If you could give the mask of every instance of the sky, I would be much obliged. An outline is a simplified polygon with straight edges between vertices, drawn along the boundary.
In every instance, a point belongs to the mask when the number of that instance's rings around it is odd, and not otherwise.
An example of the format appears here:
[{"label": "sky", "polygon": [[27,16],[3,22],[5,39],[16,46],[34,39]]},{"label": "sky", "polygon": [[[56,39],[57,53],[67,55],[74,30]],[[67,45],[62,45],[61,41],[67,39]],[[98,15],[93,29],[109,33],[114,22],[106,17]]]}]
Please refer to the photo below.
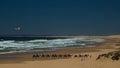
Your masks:
[{"label": "sky", "polygon": [[[0,0],[0,35],[113,35],[120,34],[120,0]],[[18,31],[14,29],[17,27],[19,27],[22,29]]]}]

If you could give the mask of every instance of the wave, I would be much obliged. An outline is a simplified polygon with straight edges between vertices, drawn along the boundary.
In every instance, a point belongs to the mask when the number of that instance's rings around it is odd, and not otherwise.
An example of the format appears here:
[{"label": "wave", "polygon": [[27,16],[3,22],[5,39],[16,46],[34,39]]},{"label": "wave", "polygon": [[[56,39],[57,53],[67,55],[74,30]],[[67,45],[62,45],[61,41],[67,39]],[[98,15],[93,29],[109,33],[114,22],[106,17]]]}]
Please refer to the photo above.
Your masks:
[{"label": "wave", "polygon": [[13,40],[5,41],[7,40],[0,41],[0,52],[5,52],[18,51],[16,52],[23,51],[28,51],[35,50],[48,49],[53,48],[51,49],[56,48],[60,49],[58,48],[71,47],[76,47],[74,46],[81,47],[93,47],[91,46],[87,46],[89,45],[97,43],[104,42],[105,40],[104,39],[100,39],[92,38],[93,39],[89,38],[69,38],[67,39],[53,39],[49,40],[45,39],[40,39],[25,41],[17,41]]}]

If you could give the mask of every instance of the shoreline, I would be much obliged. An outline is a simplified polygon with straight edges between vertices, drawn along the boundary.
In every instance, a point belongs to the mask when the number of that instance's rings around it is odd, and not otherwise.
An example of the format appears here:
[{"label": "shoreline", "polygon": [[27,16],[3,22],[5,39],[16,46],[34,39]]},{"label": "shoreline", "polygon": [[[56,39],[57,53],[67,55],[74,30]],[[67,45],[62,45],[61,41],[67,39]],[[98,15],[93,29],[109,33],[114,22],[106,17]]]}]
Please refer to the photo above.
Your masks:
[{"label": "shoreline", "polygon": [[[0,54],[6,54],[17,53],[21,53],[25,52],[23,53],[30,52],[38,52],[36,51],[40,52],[44,51],[42,52],[47,51],[53,51],[65,49],[69,49],[74,48],[72,49],[77,48],[81,48],[79,49],[83,48],[81,49],[88,48],[92,48],[96,47],[105,42],[111,41],[107,39],[95,38],[88,38],[89,39],[94,39],[92,40],[97,39],[104,40],[100,42],[95,41],[94,40],[92,44],[89,44],[83,43],[83,46],[81,42],[81,44],[76,44],[69,46],[55,47],[42,48],[38,48],[38,50],[33,50],[29,51],[31,50],[26,51],[28,50],[24,51],[26,50],[16,51],[11,51],[13,50],[9,51],[4,51],[3,49],[3,53],[1,50]],[[73,39],[77,37],[71,38],[70,37],[66,39]],[[84,39],[88,39],[86,38],[84,38]],[[6,39],[5,41],[7,41]],[[48,40],[49,40],[49,39],[48,38]],[[12,39],[12,41],[13,41],[13,40]],[[1,40],[1,42],[2,42],[2,41]],[[84,44],[85,44],[85,45],[84,46]]]},{"label": "shoreline", "polygon": [[[97,60],[96,62],[96,57],[97,59],[98,55],[110,52],[117,51],[117,48],[120,48],[119,46],[116,46],[116,44],[120,41],[120,37],[100,37],[103,38],[110,40],[109,41],[99,44],[99,46],[92,48],[76,48],[62,49],[54,51],[50,52],[52,51],[36,52],[28,52],[20,53],[4,54],[0,55],[0,57],[4,57],[0,59],[0,67],[3,68],[10,68],[8,67],[17,68],[25,67],[28,68],[46,68],[50,67],[55,68],[69,68],[67,67],[72,68],[81,68],[79,67],[84,68],[114,68],[112,67],[118,68],[120,67],[119,62],[120,64],[120,61],[114,61],[114,62],[110,59],[105,59]],[[40,57],[36,59],[34,58],[33,57],[34,54],[40,54],[38,55],[45,54],[72,54],[73,56],[76,55],[82,54],[82,55],[86,54],[91,55],[91,58],[86,58],[83,60],[80,58],[76,58],[72,57],[68,58],[53,58],[55,57],[51,58],[49,57],[42,58]],[[9,58],[4,58],[7,57]]]},{"label": "shoreline", "polygon": [[55,50],[51,51],[52,50],[48,51],[36,51],[26,52],[22,52],[8,53],[0,54],[0,59],[1,61],[1,58],[4,62],[5,60],[2,59],[4,58],[8,59],[6,60],[11,60],[11,57],[13,61],[14,58],[21,58],[19,59],[29,57],[30,58],[31,57],[32,59],[32,55],[35,54],[72,54],[85,53],[97,52],[102,51],[100,50],[105,48],[104,47],[106,48],[105,49],[111,49],[114,47],[107,47],[107,48],[104,46],[104,45],[110,42],[111,41],[106,41],[108,42],[97,43],[99,44],[93,44],[97,46],[96,47],[92,47],[82,48],[76,47],[78,48],[67,48]]},{"label": "shoreline", "polygon": [[[74,47],[64,47],[58,48],[60,47],[56,48],[51,49],[53,48],[46,48],[44,49],[43,47],[43,50],[39,50],[27,51],[22,51],[18,52],[20,51],[16,52],[18,51],[8,52],[3,53],[5,52],[2,53],[1,51],[0,55],[5,55],[10,54],[8,55],[13,54],[18,54],[22,53],[20,54],[24,53],[22,54],[27,53],[25,54],[29,53],[40,52],[42,53],[47,52],[53,52],[65,50],[74,49],[82,49],[80,50],[85,49],[92,49],[96,48],[100,46],[102,46],[102,44],[108,43],[112,41],[110,40],[106,39],[108,40],[106,40],[102,42],[91,44],[90,48],[89,46],[81,47],[77,46],[77,47],[72,46]],[[42,48],[41,47],[41,49],[42,49]]]}]

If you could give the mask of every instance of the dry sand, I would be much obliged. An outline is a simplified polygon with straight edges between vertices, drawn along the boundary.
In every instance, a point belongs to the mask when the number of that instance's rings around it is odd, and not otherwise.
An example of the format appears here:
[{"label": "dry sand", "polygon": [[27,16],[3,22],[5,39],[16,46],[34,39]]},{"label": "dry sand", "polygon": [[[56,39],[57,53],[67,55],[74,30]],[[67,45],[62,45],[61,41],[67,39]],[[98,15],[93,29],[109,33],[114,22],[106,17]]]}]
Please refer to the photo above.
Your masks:
[{"label": "dry sand", "polygon": [[[54,53],[61,53],[65,54],[63,53],[79,54],[88,54],[92,56],[91,58],[87,58],[84,60],[79,59],[81,58],[74,58],[74,57],[66,59],[56,59],[46,60],[48,59],[44,60],[34,60],[33,58],[29,58],[32,56],[30,55],[26,55],[28,56],[24,55],[27,57],[24,57],[24,59],[16,59],[18,58],[10,60],[9,61],[5,60],[0,61],[0,68],[120,68],[120,60],[118,61],[113,61],[110,59],[103,59],[96,61],[97,56],[101,54],[111,52],[117,50],[115,49],[120,47],[119,46],[115,46],[115,45],[118,41],[119,39],[120,41],[120,37],[112,36],[106,36],[108,37],[103,37],[101,38],[106,38],[111,39],[116,41],[112,42],[108,42],[103,44],[101,44],[101,46],[93,48],[83,49],[76,48],[78,49],[76,49],[72,48],[74,49],[69,49],[57,51]],[[23,61],[20,63],[16,62],[14,62],[18,60],[19,60]],[[32,60],[25,60],[25,59],[29,59],[28,58]],[[9,62],[10,61],[12,62]]]}]

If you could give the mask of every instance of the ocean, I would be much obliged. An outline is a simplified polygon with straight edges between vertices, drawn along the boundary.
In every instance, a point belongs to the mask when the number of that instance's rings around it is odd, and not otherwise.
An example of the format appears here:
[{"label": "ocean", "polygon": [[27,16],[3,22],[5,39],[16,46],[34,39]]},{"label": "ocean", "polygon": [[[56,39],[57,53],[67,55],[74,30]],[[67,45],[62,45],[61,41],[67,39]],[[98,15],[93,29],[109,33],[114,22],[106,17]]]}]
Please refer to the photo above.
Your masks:
[{"label": "ocean", "polygon": [[104,42],[105,40],[106,39],[92,38],[61,38],[45,37],[0,37],[0,53],[7,53],[22,52],[37,51],[53,50],[61,49],[66,48],[71,48],[78,47],[76,48],[80,47],[78,48],[92,47],[96,47],[92,45],[95,45],[93,44]]}]

